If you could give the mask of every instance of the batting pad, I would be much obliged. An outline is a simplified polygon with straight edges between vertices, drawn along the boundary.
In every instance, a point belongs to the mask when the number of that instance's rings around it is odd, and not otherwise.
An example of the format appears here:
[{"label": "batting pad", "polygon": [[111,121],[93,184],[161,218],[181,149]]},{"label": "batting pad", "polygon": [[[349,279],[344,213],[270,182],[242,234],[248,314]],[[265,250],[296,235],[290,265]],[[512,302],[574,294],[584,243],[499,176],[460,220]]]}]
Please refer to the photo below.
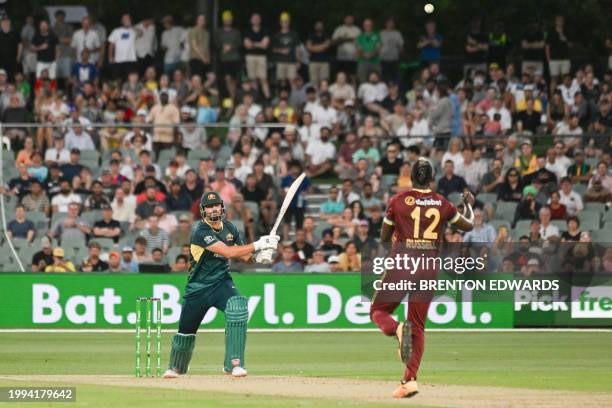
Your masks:
[{"label": "batting pad", "polygon": [[195,344],[196,335],[192,334],[182,334],[178,333],[173,337],[169,365],[169,369],[174,369],[178,374],[183,374],[187,373]]},{"label": "batting pad", "polygon": [[224,368],[226,372],[231,372],[232,368],[237,365],[245,368],[244,354],[246,342],[246,335],[248,316],[247,299],[243,296],[232,296],[227,302],[225,313],[226,322],[225,339],[225,355]]}]

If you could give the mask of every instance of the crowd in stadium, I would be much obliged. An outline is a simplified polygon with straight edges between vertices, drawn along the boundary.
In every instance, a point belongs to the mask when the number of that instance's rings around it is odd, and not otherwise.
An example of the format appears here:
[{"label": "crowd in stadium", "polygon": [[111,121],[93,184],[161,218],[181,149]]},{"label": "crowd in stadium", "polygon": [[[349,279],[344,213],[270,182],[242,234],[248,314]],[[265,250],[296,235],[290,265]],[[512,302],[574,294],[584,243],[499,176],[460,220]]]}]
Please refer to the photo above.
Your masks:
[{"label": "crowd in stadium", "polygon": [[[204,14],[184,28],[167,15],[161,22],[162,30],[151,17],[135,23],[126,13],[117,27],[106,27],[91,14],[78,25],[67,24],[62,9],[49,18],[14,21],[4,14],[0,23],[0,111],[4,146],[3,161],[6,232],[28,271],[87,272],[187,271],[189,267],[189,239],[191,224],[200,218],[198,202],[204,191],[217,190],[225,201],[226,216],[243,230],[245,242],[271,230],[286,187],[304,170],[309,175],[287,214],[282,234],[284,242],[272,270],[276,272],[321,272],[360,271],[362,257],[382,251],[378,239],[388,197],[411,187],[411,165],[419,156],[429,157],[438,172],[432,188],[458,204],[458,195],[468,188],[477,195],[476,228],[463,236],[449,227],[443,242],[487,243],[483,248],[496,256],[499,270],[531,274],[544,268],[542,260],[550,243],[601,240],[612,196],[610,132],[612,125],[612,56],[606,68],[591,64],[576,66],[571,61],[572,38],[566,36],[563,17],[527,26],[523,37],[511,42],[500,22],[487,31],[476,18],[465,33],[464,78],[450,82],[441,63],[444,38],[433,21],[427,21],[415,45],[406,42],[395,19],[357,21],[349,14],[334,28],[317,21],[308,35],[301,37],[291,28],[291,16],[284,11],[274,23],[253,13],[248,30],[237,30],[231,10],[221,13],[222,26],[212,34]],[[420,66],[408,80],[400,65],[408,48],[420,52]],[[7,241],[0,246],[2,270],[17,269]],[[597,266],[612,271],[612,251],[599,251]],[[604,46],[612,54],[612,38]],[[203,126],[228,122],[228,127]]]}]

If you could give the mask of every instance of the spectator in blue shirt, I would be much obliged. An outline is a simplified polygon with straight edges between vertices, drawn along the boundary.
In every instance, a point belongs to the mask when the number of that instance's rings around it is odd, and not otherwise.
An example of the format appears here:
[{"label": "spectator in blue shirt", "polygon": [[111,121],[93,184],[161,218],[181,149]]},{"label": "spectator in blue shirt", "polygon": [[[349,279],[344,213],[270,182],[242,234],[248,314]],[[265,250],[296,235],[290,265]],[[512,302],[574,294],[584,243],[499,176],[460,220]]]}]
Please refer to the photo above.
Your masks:
[{"label": "spectator in blue shirt", "polygon": [[474,209],[474,229],[466,233],[464,237],[463,241],[467,243],[485,243],[491,245],[495,241],[496,237],[496,233],[494,228],[489,224],[484,222],[484,218],[483,213],[480,209]]},{"label": "spectator in blue shirt", "polygon": [[436,23],[432,21],[428,21],[425,26],[426,33],[420,36],[416,46],[420,51],[421,62],[423,66],[433,62],[439,63],[441,58],[441,48],[443,40],[442,36],[436,32]]},{"label": "spectator in blue shirt", "polygon": [[345,207],[344,202],[338,200],[338,196],[339,190],[337,186],[332,186],[329,191],[329,195],[328,200],[321,204],[321,209],[320,218],[323,220],[327,220],[342,213]]},{"label": "spectator in blue shirt", "polygon": [[301,263],[295,260],[295,252],[291,245],[287,245],[283,247],[282,256],[281,260],[273,265],[272,272],[302,272],[303,268]]},{"label": "spectator in blue shirt", "polygon": [[34,238],[35,230],[35,226],[33,222],[26,219],[25,213],[25,208],[22,204],[17,204],[15,211],[15,219],[9,222],[7,226],[7,233],[9,238],[13,238],[26,239],[30,244]]},{"label": "spectator in blue shirt", "polygon": [[71,79],[73,85],[78,93],[80,93],[84,84],[89,83],[94,83],[97,79],[98,75],[98,71],[96,65],[89,61],[89,50],[86,48],[81,51],[81,62],[77,62],[72,66]]}]

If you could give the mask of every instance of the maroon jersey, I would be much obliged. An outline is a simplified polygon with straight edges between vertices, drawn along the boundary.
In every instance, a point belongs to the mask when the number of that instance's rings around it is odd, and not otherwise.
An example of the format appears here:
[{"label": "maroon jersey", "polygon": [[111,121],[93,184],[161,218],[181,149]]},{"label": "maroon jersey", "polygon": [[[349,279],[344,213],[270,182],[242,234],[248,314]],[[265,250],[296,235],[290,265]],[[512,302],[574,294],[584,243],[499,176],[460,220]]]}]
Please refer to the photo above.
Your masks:
[{"label": "maroon jersey", "polygon": [[403,243],[409,248],[435,249],[441,243],[446,224],[455,222],[460,218],[457,210],[448,200],[441,195],[430,190],[414,189],[394,195],[389,201],[383,222],[394,226],[393,242],[398,244]]}]

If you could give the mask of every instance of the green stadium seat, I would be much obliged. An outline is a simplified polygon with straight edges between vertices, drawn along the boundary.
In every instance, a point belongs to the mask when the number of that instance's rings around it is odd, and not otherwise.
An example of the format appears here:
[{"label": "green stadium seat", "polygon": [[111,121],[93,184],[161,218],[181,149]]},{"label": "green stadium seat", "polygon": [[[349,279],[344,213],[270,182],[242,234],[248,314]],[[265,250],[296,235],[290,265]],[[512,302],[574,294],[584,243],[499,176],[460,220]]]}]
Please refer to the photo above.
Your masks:
[{"label": "green stadium seat", "polygon": [[587,188],[587,186],[586,184],[582,184],[578,183],[573,186],[573,190],[580,195],[583,196]]},{"label": "green stadium seat", "polygon": [[454,204],[457,205],[461,204],[462,196],[462,194],[460,193],[452,193],[447,196],[448,201],[449,201]]},{"label": "green stadium seat", "polygon": [[102,214],[102,210],[90,210],[88,211],[84,211],[81,215],[81,217],[87,221],[92,228],[94,224],[94,223],[98,221],[102,220],[103,216]]},{"label": "green stadium seat", "polygon": [[514,230],[520,231],[523,234],[528,234],[531,223],[534,220],[519,220],[516,224]]},{"label": "green stadium seat", "polygon": [[116,249],[115,243],[113,239],[111,238],[104,238],[94,237],[96,238],[92,238],[90,242],[94,241],[101,245],[101,249],[102,247],[102,252],[109,252],[114,249]]},{"label": "green stadium seat", "polygon": [[483,203],[491,203],[495,204],[497,201],[497,194],[491,193],[481,193],[476,196],[477,200],[482,202]]},{"label": "green stadium seat", "polygon": [[212,153],[207,149],[203,149],[199,150],[190,150],[187,154],[187,159],[190,160],[194,160],[198,161],[201,159],[205,159],[211,157]]},{"label": "green stadium seat", "polygon": [[47,215],[43,212],[38,211],[34,211],[32,212],[28,212],[26,216],[27,219],[36,225],[39,225],[39,223],[43,222],[46,224],[48,224],[49,219]]},{"label": "green stadium seat", "polygon": [[587,222],[590,225],[594,225],[596,226],[595,230],[600,228],[601,214],[600,212],[590,211],[588,210],[584,210],[578,214],[578,218],[580,221],[582,229]]},{"label": "green stadium seat", "polygon": [[567,225],[565,220],[551,220],[551,222],[550,223],[558,228],[560,232],[566,231],[567,229]]},{"label": "green stadium seat", "polygon": [[259,205],[257,202],[249,201],[244,201],[245,206],[251,210],[254,222],[258,222],[259,220],[260,214]]},{"label": "green stadium seat", "polygon": [[243,238],[244,239],[246,239],[246,231],[244,222],[242,220],[234,219],[235,220],[231,220],[231,221],[238,230]]},{"label": "green stadium seat", "polygon": [[606,212],[607,210],[606,204],[597,202],[588,202],[590,203],[585,203],[584,211],[589,211],[598,212],[602,214]]},{"label": "green stadium seat", "polygon": [[173,160],[176,156],[176,150],[173,146],[172,148],[164,149],[159,152],[159,155],[157,159],[157,162],[166,163],[168,163]]}]

